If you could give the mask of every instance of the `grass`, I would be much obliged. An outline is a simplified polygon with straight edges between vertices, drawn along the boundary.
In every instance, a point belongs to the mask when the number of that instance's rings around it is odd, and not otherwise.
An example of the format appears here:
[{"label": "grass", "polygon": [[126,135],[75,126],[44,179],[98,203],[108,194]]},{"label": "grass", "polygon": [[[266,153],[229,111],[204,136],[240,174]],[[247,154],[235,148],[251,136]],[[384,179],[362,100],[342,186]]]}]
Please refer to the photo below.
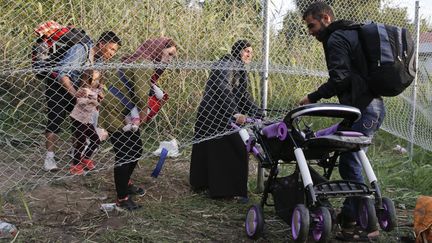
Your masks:
[{"label": "grass", "polygon": [[[1,177],[9,183],[1,184],[0,191],[18,184],[23,187],[23,193],[16,191],[1,198],[0,217],[17,225],[20,230],[16,242],[144,242],[199,241],[247,241],[243,231],[243,222],[247,207],[228,201],[209,200],[203,195],[191,193],[188,188],[188,161],[189,147],[196,110],[208,75],[208,69],[184,69],[188,62],[212,61],[229,52],[232,43],[239,38],[248,38],[253,44],[257,62],[261,61],[262,20],[251,5],[231,5],[223,1],[213,1],[201,11],[195,11],[184,7],[183,1],[137,1],[127,4],[123,1],[103,0],[86,1],[78,0],[48,0],[43,2],[34,0],[5,0],[0,5],[4,13],[0,22],[0,108],[0,165],[5,169]],[[130,53],[147,38],[164,35],[172,37],[178,43],[179,55],[173,69],[164,73],[162,86],[171,97],[158,119],[144,128],[143,135],[145,151],[150,152],[157,148],[159,141],[177,138],[184,152],[181,160],[171,161],[166,165],[164,174],[157,181],[148,177],[155,159],[146,156],[134,178],[147,187],[148,194],[137,201],[145,207],[136,213],[101,213],[98,208],[100,203],[113,201],[115,195],[111,169],[113,157],[108,143],[104,144],[97,158],[104,170],[82,178],[64,178],[58,182],[58,176],[39,172],[44,151],[42,134],[45,122],[43,84],[31,74],[29,53],[34,37],[32,31],[35,25],[52,18],[64,24],[72,24],[85,29],[94,39],[105,29],[113,29],[125,40],[118,56]],[[270,71],[268,100],[270,109],[292,109],[298,100],[325,80],[306,73],[289,74],[298,68],[306,71],[325,70],[325,66],[321,44],[304,35],[304,26],[300,22],[291,26],[293,31],[303,32],[287,43],[284,35],[272,34],[270,58],[272,66],[282,65],[280,69]],[[400,221],[410,222],[411,211],[418,195],[431,195],[431,154],[419,147],[415,147],[415,158],[409,162],[406,155],[395,154],[392,149],[397,144],[408,147],[405,141],[381,130],[369,150],[370,158],[382,186],[384,194],[394,199],[398,206],[405,205],[408,210],[401,210]],[[276,217],[272,208],[268,206],[265,210],[266,230],[261,242],[278,242],[288,240],[289,230],[286,224]],[[386,120],[390,131],[404,137],[408,136],[406,125],[401,125],[407,120],[409,108],[405,101],[390,102],[392,117]],[[257,101],[261,100],[259,70],[251,70],[251,92]],[[57,155],[62,164],[67,164],[69,158],[65,156],[70,146],[68,142],[70,135],[64,132]],[[260,195],[253,192],[256,184],[255,175],[251,174],[249,184],[252,202],[259,202]],[[399,231],[383,236],[382,242],[394,242],[398,234],[405,234],[410,230],[402,227]],[[417,132],[427,134],[429,121],[421,117]],[[41,185],[30,191],[26,182],[35,177]],[[419,83],[418,90],[427,90],[428,83]],[[354,13],[352,8],[340,16],[350,16]],[[366,11],[357,11],[360,20]],[[428,145],[427,141],[418,140],[419,144]],[[10,73],[21,69],[25,72]]]},{"label": "grass", "polygon": [[[16,240],[30,242],[64,241],[69,242],[83,241],[92,242],[124,242],[221,241],[227,242],[240,241],[249,241],[245,235],[243,222],[248,206],[228,200],[212,200],[207,198],[205,194],[195,194],[190,191],[188,185],[188,170],[189,162],[187,158],[167,161],[160,177],[156,179],[148,177],[154,165],[147,160],[141,162],[134,175],[136,183],[144,185],[147,190],[145,197],[135,199],[144,207],[137,212],[110,212],[106,214],[99,210],[99,205],[113,200],[115,194],[111,170],[103,171],[83,177],[71,178],[54,183],[39,186],[23,194],[18,191],[10,193],[4,202],[1,215],[3,219],[18,226],[20,233]],[[417,195],[431,195],[427,174],[432,172],[428,162],[430,155],[419,148],[413,162],[407,162],[407,156],[396,154],[391,150],[396,142],[403,145],[403,141],[390,134],[380,131],[368,153],[382,187],[384,195],[394,200],[398,211],[399,228],[391,233],[383,233],[379,242],[395,242],[397,237],[409,235],[411,231],[412,211]],[[289,240],[290,231],[286,223],[279,219],[275,214],[273,207],[265,207],[264,212],[266,223],[264,234],[257,242],[276,242]],[[256,181],[256,162],[251,159],[250,166],[249,189],[250,203],[258,203],[262,194],[254,192]],[[336,201],[334,205],[339,205],[340,201]]]},{"label": "grass", "polygon": [[[229,52],[232,44],[236,39],[247,38],[253,44],[256,62],[261,62],[262,58],[261,44],[262,40],[262,19],[257,11],[256,1],[247,1],[241,4],[237,1],[211,1],[201,10],[193,10],[185,7],[184,1],[166,1],[162,0],[148,1],[137,1],[125,4],[121,1],[48,0],[43,3],[35,0],[23,1],[5,0],[1,6],[4,11],[0,26],[0,43],[4,44],[0,51],[1,66],[0,81],[1,132],[6,132],[8,137],[16,137],[21,141],[29,139],[22,133],[27,134],[36,128],[42,132],[44,128],[45,118],[43,90],[44,86],[41,81],[34,78],[31,72],[29,53],[34,39],[33,28],[43,21],[53,19],[63,24],[72,24],[85,29],[95,40],[102,31],[113,28],[123,40],[123,44],[114,62],[118,64],[120,57],[135,50],[138,45],[148,38],[164,35],[172,37],[178,43],[178,60],[173,65],[173,70],[168,70],[162,77],[162,87],[170,96],[170,100],[163,109],[163,118],[158,121],[156,131],[147,130],[146,138],[150,137],[160,140],[170,136],[185,139],[181,143],[190,140],[196,111],[208,74],[208,68],[188,69],[183,66],[190,62],[201,62],[212,61]],[[270,58],[271,66],[279,66],[280,70],[272,70],[269,77],[268,98],[268,109],[289,109],[295,106],[299,99],[322,83],[326,79],[308,75],[307,71],[326,70],[321,44],[306,35],[301,21],[297,21],[291,27],[293,31],[302,33],[288,43],[284,35],[272,32],[271,39]],[[261,103],[260,84],[260,66],[251,71],[251,92],[258,103]],[[354,16],[360,20],[366,18],[374,5],[361,6],[369,11],[354,11],[343,6],[336,6],[339,12],[343,12],[342,16]],[[392,132],[407,137],[407,129],[399,129]],[[392,128],[407,120],[405,116],[391,124]],[[106,74],[108,79],[114,78],[115,68]],[[303,69],[301,74],[284,73]],[[400,114],[397,106],[390,111],[395,114]],[[26,71],[15,73],[8,72],[22,69]],[[419,122],[429,124],[424,119],[418,118]],[[419,139],[418,144],[427,143]],[[141,79],[150,79],[147,75]],[[417,136],[422,137],[421,130]],[[399,18],[390,21],[401,21]],[[405,111],[410,109],[404,106]]]}]

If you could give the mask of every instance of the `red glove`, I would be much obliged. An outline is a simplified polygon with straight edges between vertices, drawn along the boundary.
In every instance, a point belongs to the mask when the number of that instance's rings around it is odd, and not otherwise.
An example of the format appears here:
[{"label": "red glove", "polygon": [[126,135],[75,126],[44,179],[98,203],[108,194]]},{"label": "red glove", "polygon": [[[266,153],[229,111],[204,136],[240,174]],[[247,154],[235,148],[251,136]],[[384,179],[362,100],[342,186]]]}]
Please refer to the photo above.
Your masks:
[{"label": "red glove", "polygon": [[156,95],[153,95],[149,96],[148,102],[147,104],[148,106],[146,119],[144,120],[148,121],[157,115],[157,114],[162,106],[168,99],[168,95],[165,93],[164,92],[161,98],[162,99],[158,99]]}]

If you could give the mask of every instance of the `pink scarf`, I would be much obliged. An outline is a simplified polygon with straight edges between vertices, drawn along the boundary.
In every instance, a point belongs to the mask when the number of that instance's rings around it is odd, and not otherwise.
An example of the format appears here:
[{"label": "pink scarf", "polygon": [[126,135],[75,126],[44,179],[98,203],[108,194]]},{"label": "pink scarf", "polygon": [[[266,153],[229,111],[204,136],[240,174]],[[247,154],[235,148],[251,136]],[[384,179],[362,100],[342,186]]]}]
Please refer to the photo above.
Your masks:
[{"label": "pink scarf", "polygon": [[[130,63],[135,62],[139,60],[148,60],[154,62],[152,63],[157,63],[161,61],[162,57],[162,50],[166,48],[168,43],[173,40],[166,37],[155,38],[146,40],[145,42],[141,44],[133,54],[128,56],[124,56],[122,59],[124,63]],[[155,71],[151,77],[150,83],[155,84],[164,71],[164,69],[156,68]]]},{"label": "pink scarf", "polygon": [[145,59],[146,60],[152,61],[153,63],[157,63],[161,61],[162,55],[162,50],[166,48],[167,44],[171,41],[171,39],[166,37],[162,37],[158,38],[155,38],[146,40],[145,42],[141,44],[133,54],[128,56],[124,56],[122,59],[124,63],[130,63]]}]

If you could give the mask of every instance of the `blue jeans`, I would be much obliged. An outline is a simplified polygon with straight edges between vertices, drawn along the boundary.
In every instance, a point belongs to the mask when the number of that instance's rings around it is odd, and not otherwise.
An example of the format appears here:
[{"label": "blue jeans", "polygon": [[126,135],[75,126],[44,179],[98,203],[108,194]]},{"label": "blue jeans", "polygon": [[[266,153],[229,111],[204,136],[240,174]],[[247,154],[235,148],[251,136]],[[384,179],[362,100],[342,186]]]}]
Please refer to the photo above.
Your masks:
[{"label": "blue jeans", "polygon": [[[381,125],[385,116],[385,107],[382,99],[373,99],[369,105],[361,112],[362,114],[361,118],[357,121],[353,123],[351,127],[353,131],[361,132],[367,136],[372,138]],[[356,152],[348,152],[340,155],[339,162],[339,172],[342,179],[347,180],[364,183],[364,179],[362,173],[362,165],[359,157]],[[348,222],[356,221],[358,208],[357,198],[353,197],[354,198],[347,198],[344,202],[342,209],[342,214],[345,220],[350,221]],[[367,151],[367,147],[362,150]]]}]

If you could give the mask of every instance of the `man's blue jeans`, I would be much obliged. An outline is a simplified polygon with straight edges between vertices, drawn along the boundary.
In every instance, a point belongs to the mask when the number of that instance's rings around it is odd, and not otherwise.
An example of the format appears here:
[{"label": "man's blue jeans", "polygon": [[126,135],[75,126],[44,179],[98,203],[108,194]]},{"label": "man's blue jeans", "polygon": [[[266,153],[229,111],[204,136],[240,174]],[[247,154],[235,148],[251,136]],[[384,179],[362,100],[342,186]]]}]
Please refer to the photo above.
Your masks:
[{"label": "man's blue jeans", "polygon": [[[362,117],[351,126],[352,130],[355,131],[360,132],[372,138],[374,134],[380,127],[385,116],[385,107],[382,99],[374,99],[362,112]],[[342,179],[365,183],[362,173],[363,170],[360,159],[357,153],[354,152],[341,154],[339,161],[339,172]],[[354,198],[347,198],[344,202],[342,209],[342,214],[345,220],[351,222],[357,219],[358,198],[352,197]],[[366,152],[367,148],[362,149]]]}]

